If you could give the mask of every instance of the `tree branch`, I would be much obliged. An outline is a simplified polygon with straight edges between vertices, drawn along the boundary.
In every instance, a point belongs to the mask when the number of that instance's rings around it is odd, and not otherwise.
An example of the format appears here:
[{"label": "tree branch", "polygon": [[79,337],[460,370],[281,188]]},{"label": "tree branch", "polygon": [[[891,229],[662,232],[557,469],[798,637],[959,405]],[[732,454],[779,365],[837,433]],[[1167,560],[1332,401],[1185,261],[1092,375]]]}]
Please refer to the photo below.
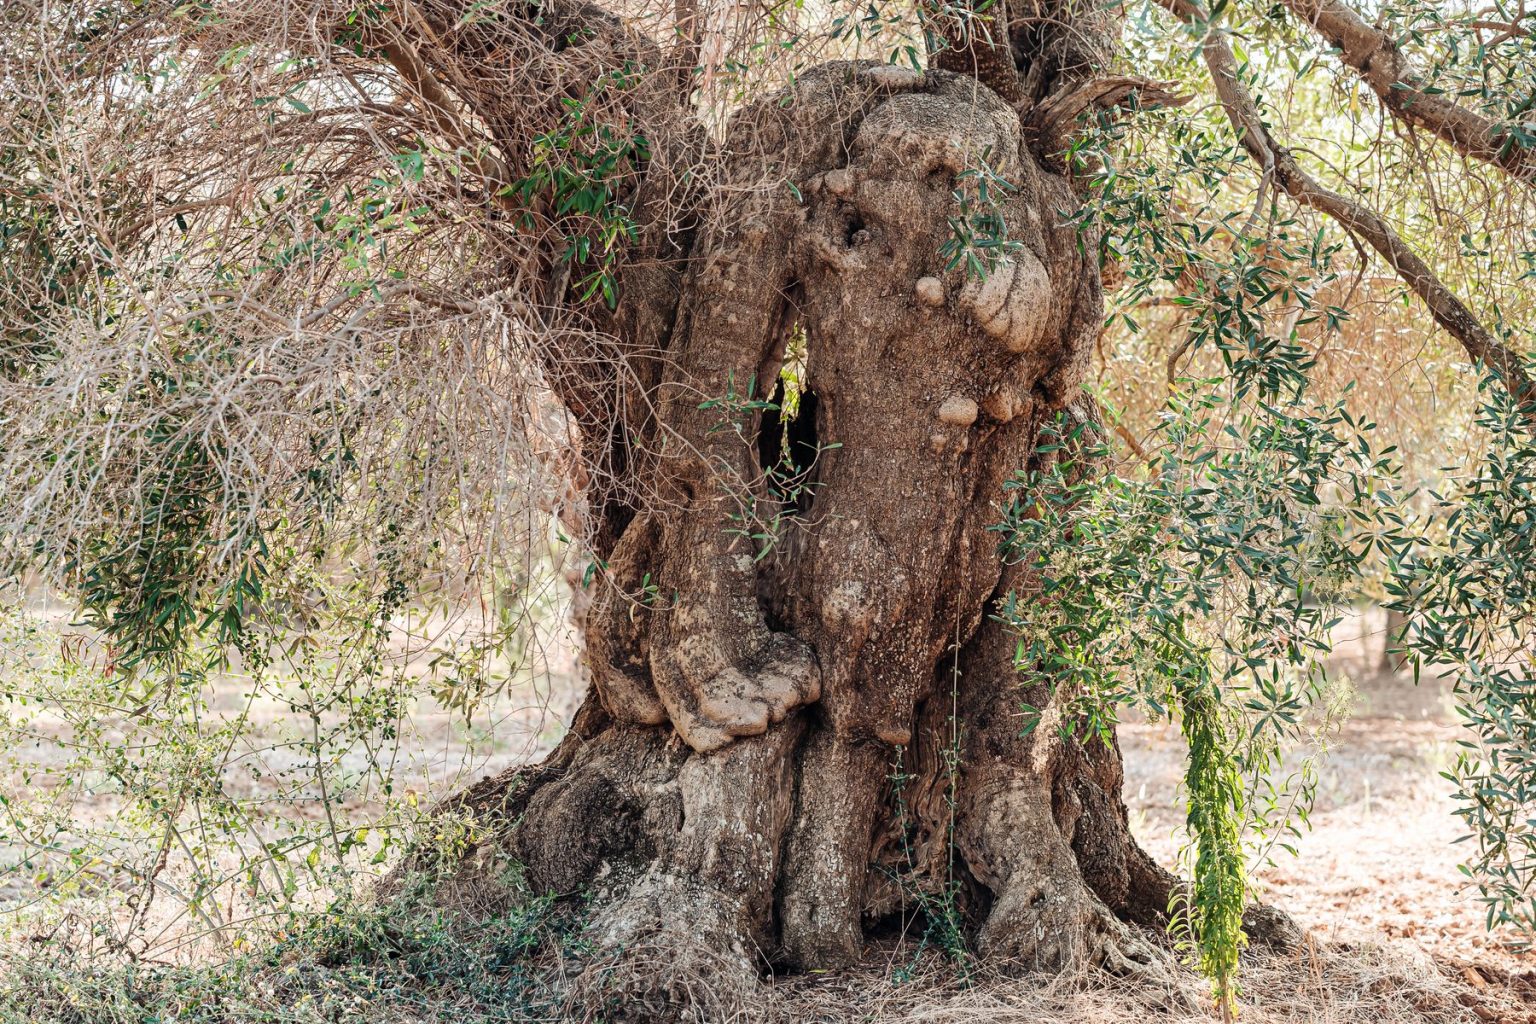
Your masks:
[{"label": "tree branch", "polygon": [[1392,114],[1410,124],[1430,131],[1465,157],[1494,165],[1528,184],[1536,186],[1536,149],[1524,148],[1517,139],[1500,131],[1495,122],[1446,98],[1425,91],[1424,84],[1409,57],[1401,52],[1388,34],[1370,24],[1340,0],[1283,0],[1286,7],[1323,37],[1360,76]]},{"label": "tree branch", "polygon": [[1186,24],[1207,27],[1201,50],[1223,107],[1249,155],[1264,168],[1273,167],[1275,183],[1300,204],[1329,216],[1360,240],[1371,246],[1428,307],[1435,321],[1459,341],[1469,356],[1498,376],[1518,404],[1527,427],[1536,433],[1536,388],[1525,370],[1522,358],[1496,338],[1430,268],[1376,212],[1320,185],[1298,164],[1290,152],[1276,142],[1264,122],[1255,100],[1240,78],[1236,59],[1222,34],[1193,0],[1158,0]]},{"label": "tree branch", "polygon": [[469,169],[487,182],[489,192],[497,206],[510,210],[516,205],[502,190],[512,182],[514,176],[505,163],[489,151],[489,145],[482,142],[477,146],[455,112],[457,102],[431,72],[415,48],[391,25],[381,31],[380,50],[411,91],[436,131],[455,146],[465,149],[464,160]]},{"label": "tree branch", "polygon": [[1133,104],[1142,108],[1183,106],[1193,97],[1174,93],[1169,84],[1137,76],[1107,75],[1052,93],[1030,111],[1025,122],[1041,141],[1041,151],[1054,154],[1065,148],[1081,117],[1090,111],[1103,111]]}]

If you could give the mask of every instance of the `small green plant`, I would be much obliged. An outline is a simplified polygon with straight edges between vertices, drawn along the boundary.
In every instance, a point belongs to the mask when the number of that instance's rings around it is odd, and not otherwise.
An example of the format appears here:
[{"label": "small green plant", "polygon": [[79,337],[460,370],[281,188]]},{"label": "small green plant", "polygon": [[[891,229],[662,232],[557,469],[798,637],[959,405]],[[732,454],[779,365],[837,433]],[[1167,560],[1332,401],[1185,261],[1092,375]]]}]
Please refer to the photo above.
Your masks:
[{"label": "small green plant", "polygon": [[0,988],[0,1018],[91,1023],[173,1021],[189,1024],[323,1024],[340,1020],[385,1019],[451,1019],[480,1024],[555,1018],[560,1004],[548,966],[578,941],[571,917],[560,915],[549,898],[531,896],[513,868],[480,892],[476,908],[445,903],[431,875],[412,875],[388,898],[339,900],[296,927],[289,936],[269,946],[214,962],[182,966],[116,961],[77,946],[50,942],[13,961]]},{"label": "small green plant", "polygon": [[1172,908],[1175,934],[1184,948],[1192,950],[1199,971],[1212,980],[1217,1004],[1229,1016],[1237,994],[1235,982],[1240,954],[1247,942],[1241,923],[1249,892],[1243,838],[1246,799],[1238,759],[1233,756],[1224,715],[1209,688],[1209,680],[1188,681],[1178,686],[1178,716],[1188,751],[1184,783],[1187,795],[1187,832],[1195,853],[1192,887],[1175,893]]},{"label": "small green plant", "polygon": [[548,226],[532,213],[522,215],[525,231],[557,230],[565,242],[562,259],[581,272],[575,283],[579,300],[585,302],[599,296],[612,309],[618,302],[617,264],[624,247],[635,239],[636,225],[628,206],[627,190],[650,157],[648,141],[642,136],[599,121],[593,112],[603,91],[628,88],[638,70],[633,68],[602,78],[586,98],[561,98],[567,113],[557,128],[537,135],[533,141],[533,163],[527,174],[504,190],[528,210],[549,208]]},{"label": "small green plant", "polygon": [[711,433],[727,430],[732,432],[745,443],[751,442],[750,434],[757,416],[765,412],[779,412],[779,404],[759,396],[756,375],[751,375],[746,382],[744,391],[738,391],[738,386],[734,373],[727,373],[724,393],[700,402],[698,406],[699,410],[712,410],[718,413],[718,421],[711,429]]}]

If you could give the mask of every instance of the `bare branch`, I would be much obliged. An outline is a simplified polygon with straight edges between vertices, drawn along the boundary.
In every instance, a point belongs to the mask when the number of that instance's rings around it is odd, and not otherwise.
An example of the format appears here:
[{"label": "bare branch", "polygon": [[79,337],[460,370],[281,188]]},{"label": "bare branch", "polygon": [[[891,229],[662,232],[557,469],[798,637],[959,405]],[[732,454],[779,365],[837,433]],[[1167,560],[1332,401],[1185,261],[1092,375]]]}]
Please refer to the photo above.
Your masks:
[{"label": "bare branch", "polygon": [[423,107],[424,111],[436,129],[453,144],[466,150],[464,160],[469,167],[492,186],[489,190],[497,204],[506,209],[514,208],[516,203],[501,192],[516,177],[506,163],[488,152],[486,143],[475,144],[455,113],[458,104],[431,72],[413,46],[392,26],[382,30],[381,50]]}]

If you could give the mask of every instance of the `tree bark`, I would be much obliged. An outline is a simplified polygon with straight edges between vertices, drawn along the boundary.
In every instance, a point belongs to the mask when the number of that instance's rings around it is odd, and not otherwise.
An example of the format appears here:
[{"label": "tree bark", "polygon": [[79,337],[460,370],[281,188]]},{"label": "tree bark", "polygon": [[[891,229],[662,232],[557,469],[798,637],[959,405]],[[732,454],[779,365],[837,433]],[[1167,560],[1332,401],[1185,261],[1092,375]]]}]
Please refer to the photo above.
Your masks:
[{"label": "tree bark", "polygon": [[[585,619],[590,691],[565,741],[544,764],[486,781],[458,802],[503,820],[495,846],[521,861],[536,887],[588,896],[587,934],[597,949],[622,955],[638,988],[676,1000],[701,997],[685,980],[704,971],[711,1000],[771,968],[827,969],[857,961],[869,936],[918,912],[962,935],[980,952],[1033,968],[1125,962],[1146,952],[1128,923],[1161,924],[1173,882],[1129,837],[1118,749],[1061,739],[1047,692],[1023,692],[1012,637],[988,610],[1025,581],[1001,559],[996,534],[1005,479],[1060,452],[1040,446],[1058,416],[1079,425],[1093,418],[1078,390],[1103,316],[1096,241],[1064,216],[1077,206],[1070,184],[1025,146],[1017,110],[971,79],[938,69],[922,74],[877,64],[833,64],[804,75],[791,91],[745,109],[728,130],[714,202],[702,211],[668,336],[651,421],[629,440],[630,510],[615,518]],[[1014,186],[997,200],[1010,244],[985,278],[944,267],[962,178],[985,163]],[[797,418],[772,401],[788,339],[799,328],[809,343]],[[1023,734],[1023,702],[1047,709],[1039,729]]]},{"label": "tree bark", "polygon": [[1384,673],[1396,673],[1404,670],[1409,660],[1409,653],[1406,648],[1409,619],[1408,615],[1399,609],[1387,608],[1384,612],[1384,622],[1382,646],[1378,663],[1378,671]]}]

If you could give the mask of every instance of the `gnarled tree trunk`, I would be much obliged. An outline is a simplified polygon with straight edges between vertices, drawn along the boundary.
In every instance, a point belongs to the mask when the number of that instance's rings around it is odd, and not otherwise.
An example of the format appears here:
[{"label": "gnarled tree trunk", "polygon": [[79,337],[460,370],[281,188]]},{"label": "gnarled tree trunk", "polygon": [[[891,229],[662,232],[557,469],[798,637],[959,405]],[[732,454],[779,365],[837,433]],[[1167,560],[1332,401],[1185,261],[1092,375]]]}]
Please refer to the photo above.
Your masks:
[{"label": "gnarled tree trunk", "polygon": [[[969,76],[842,63],[806,74],[790,92],[742,111],[722,147],[722,170],[678,278],[658,290],[681,297],[657,345],[655,403],[624,435],[625,500],[608,502],[596,554],[605,566],[584,619],[591,689],[568,737],[544,765],[482,784],[465,801],[506,811],[505,846],[541,888],[591,893],[590,938],[671,972],[699,954],[748,979],[769,965],[821,970],[855,961],[867,936],[913,909],[946,907],[983,953],[1042,968],[1123,958],[1137,946],[1125,923],[1161,921],[1171,881],[1128,836],[1117,750],[1061,740],[1046,693],[1022,691],[1013,638],[988,613],[1019,581],[992,532],[1008,476],[1054,455],[1039,451],[1048,424],[1088,418],[1078,389],[1103,315],[1096,241],[1067,218],[1077,203],[1069,183],[1026,145],[1019,110]],[[1015,187],[996,199],[1012,245],[985,277],[944,268],[960,177],[985,165]],[[802,331],[808,348],[796,417],[769,403],[791,337]],[[1021,704],[1047,708],[1042,727],[1024,735]]]}]

